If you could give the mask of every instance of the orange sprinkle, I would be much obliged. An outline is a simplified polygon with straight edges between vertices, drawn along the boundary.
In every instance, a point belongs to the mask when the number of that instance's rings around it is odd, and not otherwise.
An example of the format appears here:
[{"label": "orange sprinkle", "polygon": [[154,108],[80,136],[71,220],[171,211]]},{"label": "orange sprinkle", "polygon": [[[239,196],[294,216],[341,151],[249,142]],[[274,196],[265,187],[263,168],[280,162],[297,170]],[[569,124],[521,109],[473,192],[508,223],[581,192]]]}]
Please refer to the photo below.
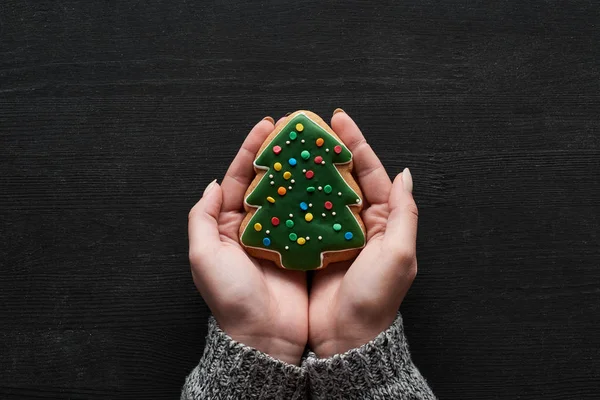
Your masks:
[{"label": "orange sprinkle", "polygon": [[277,191],[279,195],[283,196],[283,195],[287,194],[285,193],[287,192],[285,187],[281,186],[282,187],[279,187]]},{"label": "orange sprinkle", "polygon": [[321,147],[324,143],[324,139],[322,138],[318,138],[316,141],[316,145],[319,147]]}]

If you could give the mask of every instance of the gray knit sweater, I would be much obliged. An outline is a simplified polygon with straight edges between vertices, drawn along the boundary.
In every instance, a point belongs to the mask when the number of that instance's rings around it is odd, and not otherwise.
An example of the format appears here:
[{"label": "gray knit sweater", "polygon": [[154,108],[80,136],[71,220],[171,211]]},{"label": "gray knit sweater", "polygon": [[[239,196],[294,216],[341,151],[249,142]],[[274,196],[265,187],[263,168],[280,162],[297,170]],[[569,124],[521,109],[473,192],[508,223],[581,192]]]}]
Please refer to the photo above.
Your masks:
[{"label": "gray knit sweater", "polygon": [[402,319],[399,314],[393,324],[369,343],[345,353],[321,360],[310,350],[299,367],[277,360],[264,353],[233,340],[219,328],[214,318],[210,318],[205,350],[199,364],[187,378],[182,391],[181,400],[212,399],[276,399],[335,399],[393,399],[434,400],[435,396],[418,370],[412,362],[403,329]]}]

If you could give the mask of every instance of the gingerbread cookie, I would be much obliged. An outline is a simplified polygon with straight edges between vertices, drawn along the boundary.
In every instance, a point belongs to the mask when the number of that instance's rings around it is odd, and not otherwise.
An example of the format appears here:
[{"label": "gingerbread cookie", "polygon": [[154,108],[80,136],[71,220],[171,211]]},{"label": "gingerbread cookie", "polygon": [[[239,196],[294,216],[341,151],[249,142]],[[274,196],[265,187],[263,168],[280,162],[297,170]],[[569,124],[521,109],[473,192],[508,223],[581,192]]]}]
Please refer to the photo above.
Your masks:
[{"label": "gingerbread cookie", "polygon": [[247,214],[240,227],[240,242],[250,255],[273,261],[280,267],[295,270],[310,270],[324,268],[328,263],[351,259],[356,256],[365,244],[365,228],[359,214],[363,204],[361,191],[351,174],[352,166],[352,154],[328,125],[316,114],[302,110],[289,115],[267,138],[257,153],[254,165],[257,175],[246,192],[244,204]]}]

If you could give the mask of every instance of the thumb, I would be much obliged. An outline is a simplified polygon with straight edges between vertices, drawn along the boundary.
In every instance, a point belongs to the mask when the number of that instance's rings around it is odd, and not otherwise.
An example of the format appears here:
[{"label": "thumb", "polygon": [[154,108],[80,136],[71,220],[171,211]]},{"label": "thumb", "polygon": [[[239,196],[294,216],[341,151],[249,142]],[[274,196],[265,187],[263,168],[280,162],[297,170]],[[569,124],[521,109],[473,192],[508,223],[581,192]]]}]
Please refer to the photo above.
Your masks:
[{"label": "thumb", "polygon": [[223,200],[222,195],[222,189],[215,179],[206,188],[201,199],[197,203],[190,211],[188,219],[188,230],[190,261],[194,264],[210,253],[214,252],[215,248],[221,244],[218,225],[218,218]]},{"label": "thumb", "polygon": [[407,167],[401,174],[398,174],[394,180],[388,203],[390,208],[390,212],[387,224],[384,240],[386,249],[388,249],[391,256],[405,268],[412,267],[416,259],[416,243],[418,219],[418,210],[412,195],[412,177]]}]

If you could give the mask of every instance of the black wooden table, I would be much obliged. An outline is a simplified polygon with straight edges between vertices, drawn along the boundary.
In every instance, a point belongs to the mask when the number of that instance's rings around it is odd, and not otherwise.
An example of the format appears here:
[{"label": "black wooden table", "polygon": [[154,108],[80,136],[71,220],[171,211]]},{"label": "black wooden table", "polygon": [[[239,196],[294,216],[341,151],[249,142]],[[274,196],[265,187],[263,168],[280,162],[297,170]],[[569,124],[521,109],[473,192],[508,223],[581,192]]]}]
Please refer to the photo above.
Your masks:
[{"label": "black wooden table", "polygon": [[252,5],[234,1],[194,1],[102,2],[3,0],[0,10],[0,398],[173,399],[202,353],[208,311],[192,282],[187,261],[187,213],[212,178],[221,178],[250,127],[266,115],[277,117],[304,107],[327,118],[336,107],[342,107],[357,121],[392,176],[410,166],[421,216],[418,241],[419,275],[402,308],[414,360],[441,399],[596,399],[600,397],[600,33],[600,7],[593,2],[380,1],[376,2],[266,1]]}]

